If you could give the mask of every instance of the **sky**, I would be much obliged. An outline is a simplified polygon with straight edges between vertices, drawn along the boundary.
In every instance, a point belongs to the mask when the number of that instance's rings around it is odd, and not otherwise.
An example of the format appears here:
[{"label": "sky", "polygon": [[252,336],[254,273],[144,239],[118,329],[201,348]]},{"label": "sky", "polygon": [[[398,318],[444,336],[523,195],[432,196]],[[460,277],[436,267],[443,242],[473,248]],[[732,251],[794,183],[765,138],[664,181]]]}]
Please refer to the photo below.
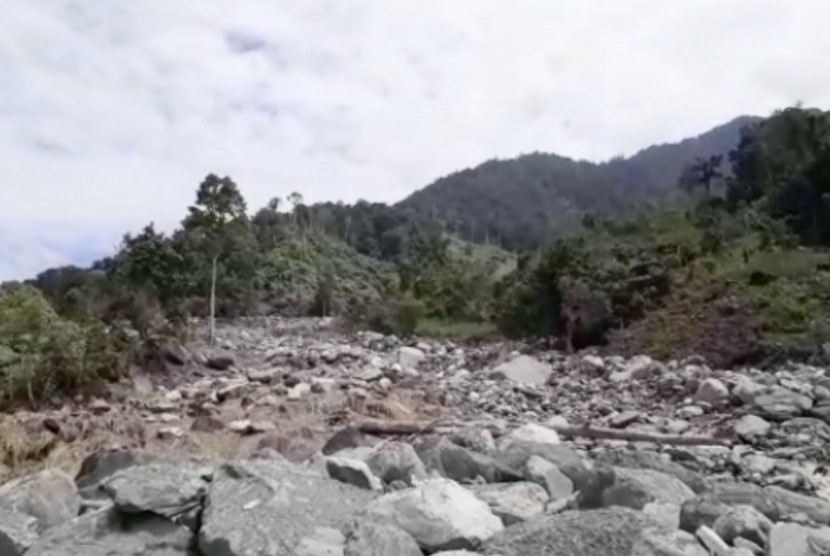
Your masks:
[{"label": "sky", "polygon": [[822,0],[511,0],[140,0],[0,0],[0,223],[0,280],[29,277],[50,266],[86,262],[114,250],[124,232],[151,222],[168,231],[180,221],[201,179],[209,172],[233,176],[254,210],[273,197],[299,191],[307,201],[365,199],[392,203],[445,174],[494,158],[541,150],[595,161],[695,135],[742,114],[762,115],[797,102],[830,108],[830,32],[830,3]]}]

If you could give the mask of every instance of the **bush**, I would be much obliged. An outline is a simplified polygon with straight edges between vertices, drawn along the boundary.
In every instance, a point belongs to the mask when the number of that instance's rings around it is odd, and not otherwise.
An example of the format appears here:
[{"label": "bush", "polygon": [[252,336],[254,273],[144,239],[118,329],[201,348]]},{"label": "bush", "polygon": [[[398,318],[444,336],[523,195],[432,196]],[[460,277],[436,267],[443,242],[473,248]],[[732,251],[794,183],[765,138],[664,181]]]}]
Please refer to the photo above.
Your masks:
[{"label": "bush", "polygon": [[0,402],[4,405],[17,400],[26,399],[33,403],[71,392],[98,380],[116,378],[131,360],[130,340],[97,323],[77,323],[61,318],[38,291],[28,286],[14,286],[0,289]]},{"label": "bush", "polygon": [[402,337],[412,336],[415,332],[420,321],[425,315],[424,305],[410,296],[391,298],[354,308],[349,316],[349,320],[359,327],[386,334],[392,334]]}]

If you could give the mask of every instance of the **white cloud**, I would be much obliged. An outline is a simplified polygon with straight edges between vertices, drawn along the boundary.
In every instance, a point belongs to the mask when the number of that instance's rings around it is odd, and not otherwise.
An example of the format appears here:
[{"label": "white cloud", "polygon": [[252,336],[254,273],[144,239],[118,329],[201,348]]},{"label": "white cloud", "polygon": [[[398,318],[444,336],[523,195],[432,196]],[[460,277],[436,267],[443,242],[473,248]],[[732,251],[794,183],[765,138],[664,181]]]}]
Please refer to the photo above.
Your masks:
[{"label": "white cloud", "polygon": [[594,160],[694,134],[742,113],[763,113],[798,100],[826,106],[830,100],[826,55],[830,48],[830,4],[818,1],[752,0],[592,0],[518,0],[508,3],[498,0],[248,0],[231,4],[223,0],[135,1],[30,0],[4,6],[0,36],[0,243],[22,256],[3,256],[0,279],[23,276],[57,262],[76,259],[80,245],[111,246],[123,231],[153,220],[167,228],[179,220],[200,179],[210,171],[233,175],[255,208],[272,196],[299,189],[309,200],[366,198],[393,202],[442,174],[491,158],[539,150]]}]

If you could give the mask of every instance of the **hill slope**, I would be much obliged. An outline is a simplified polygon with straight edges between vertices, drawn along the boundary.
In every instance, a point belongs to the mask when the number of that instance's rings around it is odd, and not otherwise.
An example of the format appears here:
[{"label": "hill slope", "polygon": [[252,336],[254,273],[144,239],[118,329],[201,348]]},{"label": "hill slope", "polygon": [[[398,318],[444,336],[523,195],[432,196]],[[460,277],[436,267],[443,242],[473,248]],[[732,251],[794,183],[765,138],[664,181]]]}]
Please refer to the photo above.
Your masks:
[{"label": "hill slope", "polygon": [[598,164],[585,161],[577,161],[553,154],[534,153],[507,160],[490,160],[476,167],[451,174],[414,193],[397,205],[424,215],[437,217],[462,237],[476,241],[491,240],[507,248],[530,247],[546,242],[552,234],[566,230],[588,212],[611,215],[650,203],[659,203],[674,196],[678,179],[686,163],[697,157],[725,153],[737,144],[741,128],[755,119],[751,117],[740,117],[699,136],[676,143],[649,147],[626,159],[621,158]]}]

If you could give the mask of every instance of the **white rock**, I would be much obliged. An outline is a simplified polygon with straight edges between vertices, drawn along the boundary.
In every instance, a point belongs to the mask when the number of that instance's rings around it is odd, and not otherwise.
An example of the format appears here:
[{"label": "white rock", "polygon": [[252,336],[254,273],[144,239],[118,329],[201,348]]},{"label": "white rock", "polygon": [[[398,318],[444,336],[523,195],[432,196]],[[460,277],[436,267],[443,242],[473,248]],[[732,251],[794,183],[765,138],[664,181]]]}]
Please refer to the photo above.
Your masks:
[{"label": "white rock", "polygon": [[737,435],[744,440],[749,441],[756,437],[765,436],[769,433],[771,426],[765,419],[755,415],[745,415],[735,423],[734,428]]},{"label": "white rock", "polygon": [[640,380],[661,374],[664,369],[661,364],[655,361],[650,357],[646,355],[642,355],[632,358],[627,364],[624,372],[630,375],[632,379]]},{"label": "white rock", "polygon": [[729,390],[723,382],[714,378],[710,378],[701,382],[695,395],[696,402],[703,402],[716,406],[729,399]]},{"label": "white rock", "polygon": [[288,391],[287,399],[293,401],[300,400],[304,398],[311,393],[311,388],[310,384],[301,382],[297,384]]},{"label": "white rock", "polygon": [[701,407],[693,405],[688,405],[681,408],[677,410],[677,414],[682,417],[686,419],[697,417],[704,415],[704,411]]},{"label": "white rock", "polygon": [[503,442],[518,441],[523,441],[547,444],[560,444],[560,439],[557,432],[553,429],[532,423],[528,423],[512,431],[504,437]]},{"label": "white rock", "polygon": [[453,481],[445,479],[432,479],[415,488],[388,494],[371,503],[366,511],[367,517],[395,525],[410,534],[422,549],[429,553],[440,551],[444,549],[473,549],[503,529],[502,521],[492,513],[488,505],[466,489]]},{"label": "white rock", "polygon": [[496,516],[501,518],[505,526],[508,526],[528,520],[544,512],[550,498],[544,487],[532,482],[516,482],[473,486],[469,488],[476,494],[476,496],[487,503]]},{"label": "white rock", "polygon": [[168,402],[175,403],[182,401],[182,393],[178,390],[171,390],[166,393],[164,397]]},{"label": "white rock", "polygon": [[552,370],[550,365],[543,363],[532,357],[525,355],[520,355],[499,365],[490,371],[489,377],[499,380],[509,380],[513,382],[536,385],[545,385],[552,374]]},{"label": "white rock", "polygon": [[403,368],[414,369],[423,361],[426,359],[426,354],[420,349],[413,347],[404,346],[404,347],[399,348],[397,355],[397,361]]}]

